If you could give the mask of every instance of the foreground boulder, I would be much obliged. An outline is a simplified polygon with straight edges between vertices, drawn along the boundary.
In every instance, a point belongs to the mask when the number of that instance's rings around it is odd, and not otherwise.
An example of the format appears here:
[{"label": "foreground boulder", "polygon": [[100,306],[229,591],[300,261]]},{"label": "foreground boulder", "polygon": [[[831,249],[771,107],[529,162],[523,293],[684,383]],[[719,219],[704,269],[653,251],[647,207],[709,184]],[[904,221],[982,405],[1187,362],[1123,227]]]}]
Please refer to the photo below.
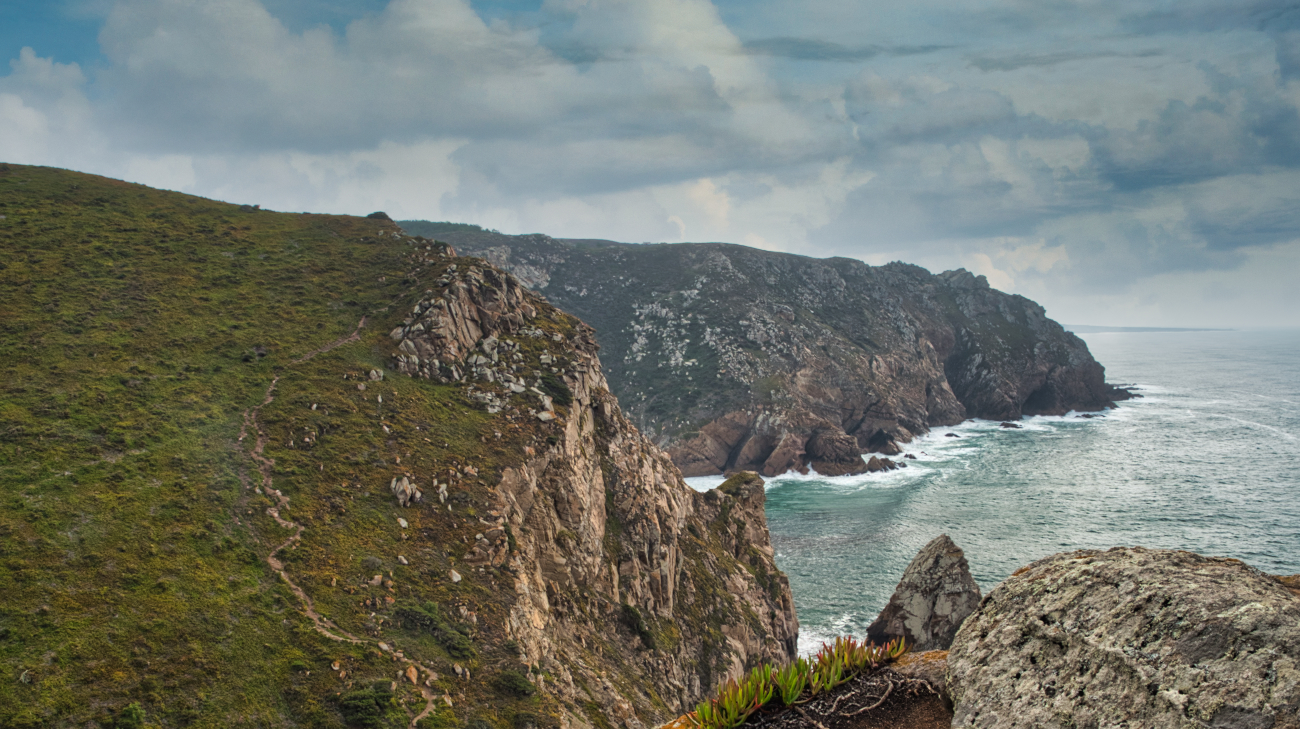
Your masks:
[{"label": "foreground boulder", "polygon": [[955,708],[954,727],[1230,727],[1238,729],[1296,728],[1300,693],[1300,599],[1280,581],[1236,560],[1204,557],[1189,552],[1119,547],[1108,551],[1088,550],[1055,555],[1023,568],[992,591],[978,612],[963,624],[949,653],[948,681]]},{"label": "foreground boulder", "polygon": [[886,607],[867,630],[867,637],[878,644],[901,637],[915,651],[943,650],[948,648],[963,621],[978,608],[981,598],[979,587],[971,575],[963,551],[946,535],[940,535],[921,549],[906,569],[900,582]]}]

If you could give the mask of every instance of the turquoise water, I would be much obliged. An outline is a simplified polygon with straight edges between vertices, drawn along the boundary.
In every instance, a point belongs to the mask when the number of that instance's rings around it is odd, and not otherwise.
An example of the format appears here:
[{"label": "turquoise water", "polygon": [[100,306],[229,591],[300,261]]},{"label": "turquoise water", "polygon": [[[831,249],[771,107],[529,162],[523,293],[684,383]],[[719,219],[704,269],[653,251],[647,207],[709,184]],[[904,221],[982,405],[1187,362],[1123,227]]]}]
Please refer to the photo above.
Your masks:
[{"label": "turquoise water", "polygon": [[[975,577],[985,592],[1022,565],[1059,551],[1127,545],[1186,549],[1204,554],[1236,557],[1273,574],[1300,574],[1300,331],[1100,333],[1083,336],[1111,382],[1137,384],[1143,396],[1091,420],[1072,415],[1026,419],[1021,430],[1003,430],[995,422],[975,421],[937,430],[906,447],[918,459],[897,472],[849,477],[785,476],[769,480],[767,513],[778,565],[789,575],[801,624],[800,648],[807,653],[829,636],[845,633],[861,634],[886,603],[907,563],[929,539],[946,532],[965,551]],[[713,487],[721,479],[690,479],[695,488]]]}]

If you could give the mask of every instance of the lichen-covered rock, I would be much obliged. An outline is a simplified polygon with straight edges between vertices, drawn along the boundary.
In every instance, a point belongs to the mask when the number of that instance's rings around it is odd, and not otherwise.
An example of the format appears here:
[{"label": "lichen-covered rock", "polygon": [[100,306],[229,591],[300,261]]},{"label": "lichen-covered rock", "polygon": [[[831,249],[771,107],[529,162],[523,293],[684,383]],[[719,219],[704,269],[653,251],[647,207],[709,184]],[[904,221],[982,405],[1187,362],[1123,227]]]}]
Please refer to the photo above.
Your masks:
[{"label": "lichen-covered rock", "polygon": [[1204,557],[1190,552],[1116,547],[1107,551],[1088,550],[1055,555],[1024,567],[992,591],[979,610],[963,624],[949,653],[948,686],[956,706],[953,727],[1077,727],[1277,729],[1300,726],[1300,599],[1279,580],[1236,560]]},{"label": "lichen-covered rock", "polygon": [[556,304],[598,330],[612,387],[633,423],[669,453],[687,477],[753,470],[769,477],[790,470],[835,474],[862,472],[858,461],[843,454],[845,444],[855,451],[898,455],[899,445],[936,426],[958,423],[968,417],[1015,421],[1028,414],[1063,414],[1070,410],[1099,410],[1129,395],[1105,384],[1103,368],[1091,357],[1084,342],[1048,318],[1038,303],[992,289],[985,278],[960,269],[936,275],[902,262],[875,267],[848,258],[815,259],[724,244],[628,245],[602,241],[563,241],[542,235],[508,236],[467,228],[425,230],[431,224],[407,223],[408,229],[436,235],[517,275]]},{"label": "lichen-covered rock", "polygon": [[867,637],[878,644],[900,637],[915,651],[943,650],[948,648],[963,621],[978,608],[981,598],[979,587],[973,578],[963,552],[947,535],[940,535],[922,548],[910,563],[886,607],[867,630]]},{"label": "lichen-covered rock", "polygon": [[948,650],[931,650],[920,652],[907,652],[889,666],[893,671],[903,676],[926,681],[950,707],[951,699],[947,691],[947,678],[946,680],[948,654]]}]

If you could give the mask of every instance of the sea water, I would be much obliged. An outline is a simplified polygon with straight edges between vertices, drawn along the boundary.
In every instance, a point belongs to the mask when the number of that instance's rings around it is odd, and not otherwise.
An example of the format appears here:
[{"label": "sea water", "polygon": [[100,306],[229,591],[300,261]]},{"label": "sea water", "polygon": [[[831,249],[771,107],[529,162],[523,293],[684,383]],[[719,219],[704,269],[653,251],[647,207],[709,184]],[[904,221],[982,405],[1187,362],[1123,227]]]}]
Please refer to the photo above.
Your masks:
[{"label": "sea water", "polygon": [[[1184,549],[1207,555],[1236,557],[1271,574],[1300,574],[1300,331],[1233,331],[1217,332],[1101,333],[1083,335],[1095,358],[1106,367],[1108,382],[1134,384],[1142,396],[1089,419],[1079,414],[1025,419],[1020,429],[1003,429],[997,422],[973,421],[936,430],[905,446],[908,468],[886,473],[832,478],[791,474],[767,480],[767,515],[778,566],[789,576],[800,623],[800,652],[809,653],[832,635],[861,634],[887,602],[910,559],[931,539],[946,532],[964,551],[973,573],[985,593],[1021,566],[1059,551],[1127,545]],[[720,477],[688,480],[700,491],[722,482]]]}]

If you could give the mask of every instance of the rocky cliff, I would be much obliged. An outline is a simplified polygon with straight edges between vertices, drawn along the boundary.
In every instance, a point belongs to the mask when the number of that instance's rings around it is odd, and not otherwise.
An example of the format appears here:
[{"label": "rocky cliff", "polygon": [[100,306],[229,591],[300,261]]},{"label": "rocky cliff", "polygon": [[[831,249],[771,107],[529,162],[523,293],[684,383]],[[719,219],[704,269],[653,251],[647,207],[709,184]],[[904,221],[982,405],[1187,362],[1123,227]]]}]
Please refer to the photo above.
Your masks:
[{"label": "rocky cliff", "polygon": [[991,289],[985,279],[960,269],[937,275],[901,262],[875,268],[849,258],[814,259],[723,244],[626,245],[602,241],[564,241],[541,235],[505,236],[471,226],[403,221],[407,230],[453,242],[463,253],[484,257],[597,329],[613,389],[634,423],[669,453],[685,475],[708,475],[746,469],[769,475],[810,468],[831,475],[864,471],[861,452],[895,453],[898,445],[936,426],[953,424],[972,417],[1012,421],[1025,415],[1101,409],[1128,395],[1104,383],[1104,371],[1081,340],[1063,329],[1032,301]]},{"label": "rocky cliff", "polygon": [[522,727],[637,727],[670,717],[749,664],[788,657],[798,632],[790,595],[767,542],[761,483],[746,476],[706,495],[688,490],[669,458],[628,423],[606,385],[590,328],[527,291],[514,277],[427,240],[402,234],[388,218],[282,214],[53,169],[0,164],[0,366],[0,676],[0,726]]},{"label": "rocky cliff", "polygon": [[[538,441],[521,464],[504,469],[491,494],[485,530],[464,559],[472,568],[502,568],[512,575],[515,600],[503,629],[518,644],[524,664],[538,666],[550,677],[544,681],[570,708],[571,720],[593,701],[610,720],[631,727],[672,715],[760,661],[777,662],[793,657],[798,628],[788,582],[775,566],[766,526],[763,482],[755,474],[742,474],[704,495],[687,488],[668,456],[640,435],[622,414],[604,379],[592,329],[558,311],[507,274],[467,258],[448,263],[390,338],[396,345],[394,367],[410,376],[460,384],[507,428],[540,424]],[[625,636],[609,627],[622,624]]]},{"label": "rocky cliff", "polygon": [[1055,555],[1026,566],[991,591],[978,611],[961,626],[948,657],[948,687],[955,705],[954,727],[1161,727],[1262,729],[1300,726],[1300,599],[1284,580],[1262,573],[1235,559],[1209,558],[1183,551],[1117,547],[1107,551],[1088,550]]}]

